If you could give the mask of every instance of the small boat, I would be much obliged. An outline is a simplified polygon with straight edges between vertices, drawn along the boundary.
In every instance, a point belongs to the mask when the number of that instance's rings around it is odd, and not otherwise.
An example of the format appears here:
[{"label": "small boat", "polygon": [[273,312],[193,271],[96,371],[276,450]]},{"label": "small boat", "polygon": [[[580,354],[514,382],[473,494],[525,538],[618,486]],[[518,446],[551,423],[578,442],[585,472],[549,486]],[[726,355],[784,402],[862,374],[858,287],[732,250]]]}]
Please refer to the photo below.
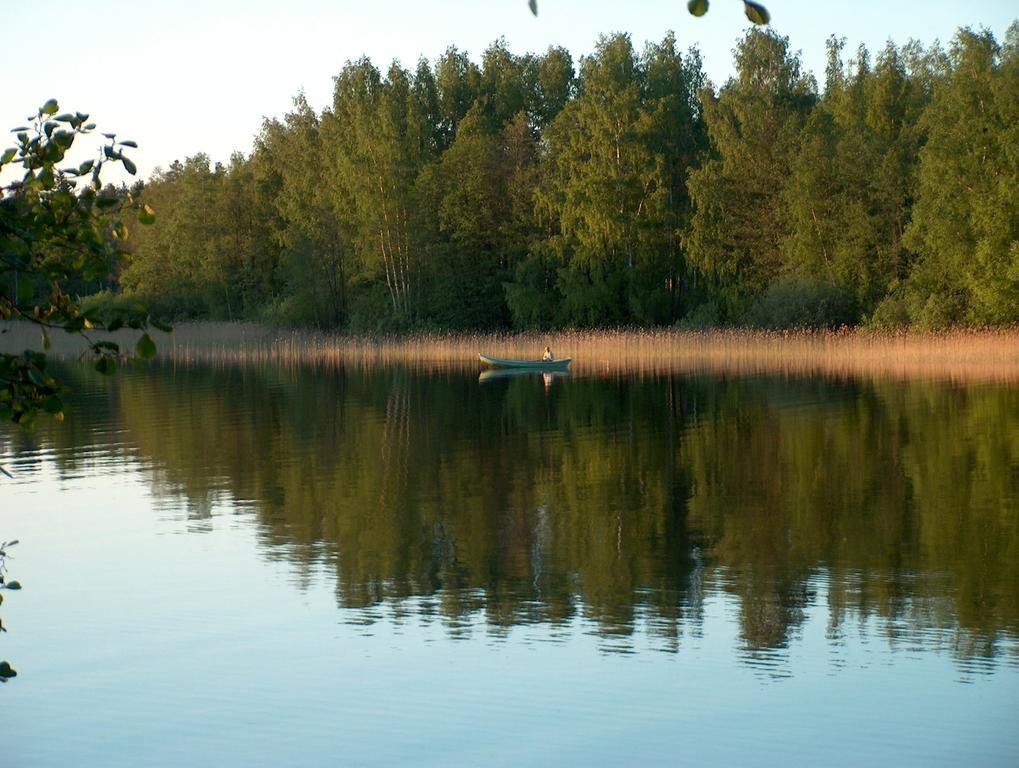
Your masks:
[{"label": "small boat", "polygon": [[528,369],[536,371],[560,371],[567,370],[572,358],[565,358],[549,360],[536,359],[530,360],[501,359],[480,353],[479,357],[481,362],[494,367],[501,368]]}]

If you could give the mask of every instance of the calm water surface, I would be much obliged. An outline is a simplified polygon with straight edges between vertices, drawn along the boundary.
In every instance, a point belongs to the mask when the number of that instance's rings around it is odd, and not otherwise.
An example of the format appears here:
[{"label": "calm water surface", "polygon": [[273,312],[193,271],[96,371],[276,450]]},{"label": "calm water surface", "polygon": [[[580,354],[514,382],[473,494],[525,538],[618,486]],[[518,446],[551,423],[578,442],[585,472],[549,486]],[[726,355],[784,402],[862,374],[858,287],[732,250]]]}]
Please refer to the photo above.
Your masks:
[{"label": "calm water surface", "polygon": [[30,434],[0,429],[0,461],[15,477],[0,481],[0,537],[21,539],[8,568],[26,587],[3,602],[0,652],[20,673],[0,689],[0,731],[3,766],[623,765],[1018,765],[1019,755],[1019,388],[764,378],[508,378],[479,382],[477,373],[176,368],[152,366],[105,381],[73,368],[74,412],[64,424],[46,423]]}]

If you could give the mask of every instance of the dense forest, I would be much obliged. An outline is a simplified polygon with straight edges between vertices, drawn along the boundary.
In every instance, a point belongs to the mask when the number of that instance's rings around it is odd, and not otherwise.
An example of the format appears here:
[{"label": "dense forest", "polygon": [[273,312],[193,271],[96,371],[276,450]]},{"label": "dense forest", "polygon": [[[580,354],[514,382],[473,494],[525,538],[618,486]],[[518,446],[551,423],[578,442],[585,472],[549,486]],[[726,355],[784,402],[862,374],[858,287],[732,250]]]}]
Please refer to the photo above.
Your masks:
[{"label": "dense forest", "polygon": [[300,94],[284,118],[266,121],[249,156],[236,154],[225,167],[200,153],[159,171],[133,191],[157,212],[157,223],[131,234],[131,258],[91,301],[141,300],[174,317],[244,318],[356,330],[529,328],[644,325],[792,327],[993,325],[1019,322],[1019,24],[1014,23],[1001,44],[987,31],[960,30],[947,50],[915,44],[846,52],[844,39],[830,38],[823,89],[804,67],[785,36],[754,28],[736,44],[734,76],[718,89],[706,80],[697,49],[681,52],[672,34],[638,52],[626,34],[603,37],[577,67],[568,50],[552,48],[542,55],[515,55],[500,40],[477,63],[455,48],[410,70],[395,62],[384,72],[367,59],[348,62],[335,78],[333,104],[318,114]]}]

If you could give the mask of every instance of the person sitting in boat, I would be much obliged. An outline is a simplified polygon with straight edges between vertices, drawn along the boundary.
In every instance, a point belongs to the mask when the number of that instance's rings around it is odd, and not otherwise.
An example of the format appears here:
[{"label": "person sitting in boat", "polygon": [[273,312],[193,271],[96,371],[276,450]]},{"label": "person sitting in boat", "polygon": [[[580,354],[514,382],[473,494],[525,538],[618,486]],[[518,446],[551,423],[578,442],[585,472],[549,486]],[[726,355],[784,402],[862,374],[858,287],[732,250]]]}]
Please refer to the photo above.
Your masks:
[{"label": "person sitting in boat", "polygon": [[552,361],[554,358],[553,354],[549,346],[546,346],[542,357],[542,361]]}]

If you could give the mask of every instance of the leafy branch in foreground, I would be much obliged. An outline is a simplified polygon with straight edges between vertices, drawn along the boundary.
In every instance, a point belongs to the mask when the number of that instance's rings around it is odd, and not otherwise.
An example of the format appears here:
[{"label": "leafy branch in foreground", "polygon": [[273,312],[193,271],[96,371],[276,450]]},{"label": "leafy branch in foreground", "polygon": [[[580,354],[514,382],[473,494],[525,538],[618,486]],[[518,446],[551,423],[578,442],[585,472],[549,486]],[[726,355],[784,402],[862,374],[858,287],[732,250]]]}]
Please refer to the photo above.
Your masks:
[{"label": "leafy branch in foreground", "polygon": [[[747,18],[756,25],[767,25],[770,21],[770,14],[763,5],[752,0],[744,0],[744,8]],[[690,14],[696,17],[701,17],[707,13],[709,6],[709,0],[688,0],[687,6]],[[533,15],[537,16],[537,0],[528,0],[528,6]]]},{"label": "leafy branch in foreground", "polygon": [[[20,590],[21,586],[19,582],[15,580],[6,581],[6,566],[7,548],[11,547],[17,544],[17,539],[9,542],[0,542],[0,605],[2,605],[4,597],[3,590]],[[7,661],[0,661],[0,683],[6,682],[10,678],[14,677],[18,674]],[[0,620],[0,632],[6,632],[1,619]]]},{"label": "leafy branch in foreground", "polygon": [[8,166],[21,166],[22,178],[0,186],[0,320],[22,320],[40,327],[42,351],[27,350],[20,354],[0,353],[0,418],[29,427],[40,410],[63,418],[65,389],[47,370],[46,350],[50,348],[50,331],[59,330],[85,337],[99,373],[113,374],[121,352],[115,341],[91,339],[90,330],[114,331],[125,326],[143,331],[134,351],[143,359],[155,355],[155,346],[147,331],[149,326],[164,330],[170,329],[149,316],[141,304],[104,313],[82,310],[73,289],[111,274],[118,260],[126,256],[122,246],[130,233],[126,221],[132,214],[143,226],[156,220],[151,207],[138,202],[129,190],[102,185],[101,171],[112,164],[119,164],[132,176],[138,170],[124,150],[138,147],[134,141],[117,139],[116,134],[106,132],[96,157],[70,165],[69,154],[78,139],[93,133],[96,125],[82,112],[61,113],[57,101],[51,98],[27,119],[30,125],[14,128],[16,145],[0,152],[0,173]]}]

